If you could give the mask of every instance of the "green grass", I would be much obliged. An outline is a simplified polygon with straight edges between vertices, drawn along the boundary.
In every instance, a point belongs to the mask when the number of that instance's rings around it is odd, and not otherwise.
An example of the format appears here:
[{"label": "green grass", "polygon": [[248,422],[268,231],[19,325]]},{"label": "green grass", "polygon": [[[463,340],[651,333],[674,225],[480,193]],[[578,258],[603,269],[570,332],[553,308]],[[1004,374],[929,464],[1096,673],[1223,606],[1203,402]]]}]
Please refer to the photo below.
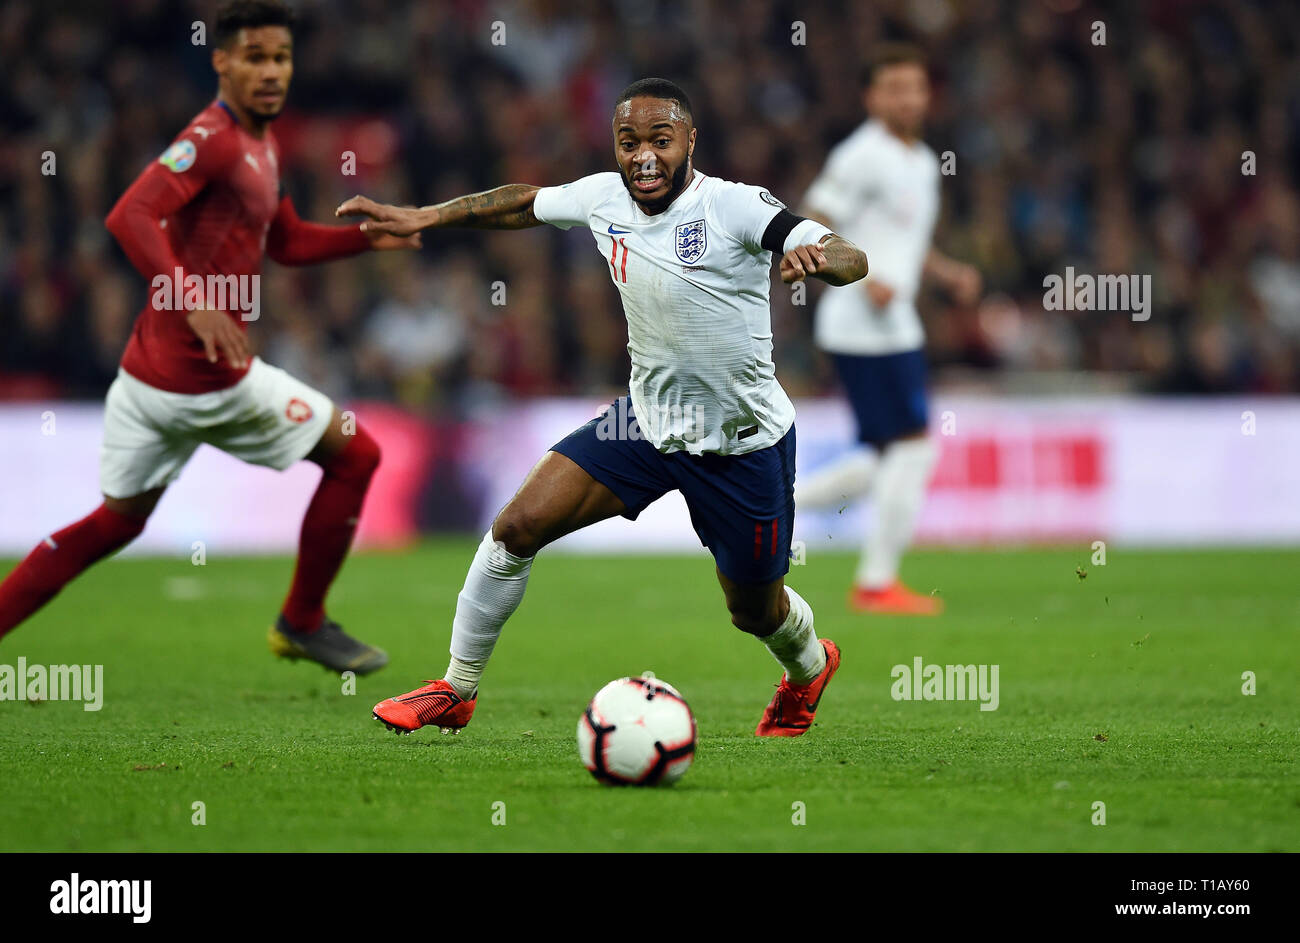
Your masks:
[{"label": "green grass", "polygon": [[[370,705],[444,670],[451,614],[474,542],[449,540],[400,554],[362,554],[351,559],[332,598],[331,613],[357,634],[388,648],[393,662],[347,695],[322,668],[270,658],[263,637],[291,575],[287,558],[190,560],[128,559],[100,564],[0,645],[0,662],[104,664],[104,708],[95,714],[69,702],[0,702],[0,850],[1051,850],[1110,851],[1300,850],[1300,637],[1299,552],[1125,552],[1112,548],[1106,567],[1091,567],[1086,549],[914,554],[907,564],[909,582],[944,596],[949,612],[938,620],[853,617],[842,606],[853,558],[816,552],[789,578],[816,610],[819,633],[840,643],[845,659],[810,733],[793,740],[759,740],[751,734],[780,671],[760,644],[730,628],[708,557],[598,557],[545,553],[534,567],[526,601],[501,638],[472,725],[455,739],[426,731],[399,740],[370,719]],[[612,678],[648,669],[678,686],[697,713],[700,735],[696,764],[678,786],[660,791],[600,787],[579,765],[574,741],[577,717],[592,692]],[[920,655],[929,663],[999,664],[1000,707],[982,713],[974,702],[907,702],[890,699],[891,667]],[[1241,675],[1256,672],[1257,695],[1243,696]],[[195,801],[206,803],[206,826],[190,824]],[[1106,804],[1106,826],[1090,824],[1096,800]],[[794,802],[805,803],[806,826],[791,825]],[[505,802],[506,825],[492,825],[494,802]]]}]

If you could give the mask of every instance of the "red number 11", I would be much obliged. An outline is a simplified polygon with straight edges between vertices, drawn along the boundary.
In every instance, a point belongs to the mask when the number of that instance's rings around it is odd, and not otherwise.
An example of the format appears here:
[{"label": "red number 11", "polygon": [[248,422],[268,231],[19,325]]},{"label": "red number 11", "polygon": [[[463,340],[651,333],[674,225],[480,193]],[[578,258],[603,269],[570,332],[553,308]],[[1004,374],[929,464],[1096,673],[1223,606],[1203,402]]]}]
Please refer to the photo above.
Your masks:
[{"label": "red number 11", "polygon": [[[616,239],[612,236],[612,249],[609,261],[613,270],[615,281],[619,280],[620,276],[623,283],[627,283],[626,266],[627,268],[628,251],[625,239]],[[622,249],[622,254],[621,269],[618,264],[617,259],[618,250],[621,245]]]}]

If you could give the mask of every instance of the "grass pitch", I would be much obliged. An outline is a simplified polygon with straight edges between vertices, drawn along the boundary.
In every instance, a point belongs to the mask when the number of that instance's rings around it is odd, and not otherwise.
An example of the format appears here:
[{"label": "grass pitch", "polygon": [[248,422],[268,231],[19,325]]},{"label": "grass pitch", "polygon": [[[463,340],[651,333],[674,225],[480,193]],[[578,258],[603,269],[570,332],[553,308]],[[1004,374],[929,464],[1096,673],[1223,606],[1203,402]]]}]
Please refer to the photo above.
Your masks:
[{"label": "grass pitch", "polygon": [[[290,664],[270,657],[264,639],[292,573],[289,558],[113,560],[96,567],[0,644],[2,664],[103,664],[104,708],[86,713],[79,702],[0,702],[0,850],[60,851],[855,850],[1300,851],[1300,592],[1300,552],[1126,552],[1112,548],[1106,566],[1090,566],[1087,549],[1008,552],[921,552],[910,557],[904,574],[916,588],[941,592],[949,611],[937,620],[852,616],[842,605],[853,557],[814,552],[789,580],[814,607],[819,633],[840,643],[845,658],[808,735],[765,741],[751,735],[780,671],[760,644],[730,627],[708,557],[584,557],[545,551],[535,565],[525,601],[498,644],[473,723],[457,738],[425,730],[397,739],[369,717],[373,703],[443,673],[453,605],[475,542],[447,540],[401,554],[357,554],[345,568],[329,610],[350,631],[389,650],[392,663],[345,694],[338,678],[309,663]],[[679,687],[696,712],[700,735],[695,767],[671,790],[613,789],[596,784],[576,759],[575,723],[588,698],[607,680],[649,669]],[[918,656],[928,664],[998,664],[999,709],[980,712],[977,702],[895,701],[890,670]],[[1246,671],[1254,672],[1257,694],[1242,694]],[[1096,802],[1105,803],[1106,825],[1093,825]],[[207,824],[193,825],[199,801]]]}]

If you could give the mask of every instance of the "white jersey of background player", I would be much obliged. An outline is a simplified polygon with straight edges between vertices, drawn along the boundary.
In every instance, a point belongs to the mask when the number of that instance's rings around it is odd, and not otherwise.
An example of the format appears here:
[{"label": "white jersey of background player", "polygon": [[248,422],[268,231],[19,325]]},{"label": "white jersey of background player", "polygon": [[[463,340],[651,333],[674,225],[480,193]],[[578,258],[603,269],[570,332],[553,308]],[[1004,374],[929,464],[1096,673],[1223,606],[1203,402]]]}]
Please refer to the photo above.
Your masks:
[{"label": "white jersey of background player", "polygon": [[848,604],[858,611],[936,615],[941,609],[940,600],[908,590],[898,579],[899,560],[909,543],[937,452],[929,437],[923,328],[914,303],[923,274],[939,280],[960,304],[972,304],[980,294],[980,277],[972,267],[952,261],[930,246],[940,204],[940,165],[933,151],[919,139],[929,99],[929,84],[922,55],[911,47],[893,46],[881,50],[868,69],[863,101],[871,118],[833,150],[805,197],[803,215],[820,220],[871,253],[872,270],[865,282],[852,290],[825,293],[816,310],[815,340],[832,358],[858,422],[858,447],[800,482],[795,495],[799,508],[828,507],[872,493],[877,517],[866,538]]}]

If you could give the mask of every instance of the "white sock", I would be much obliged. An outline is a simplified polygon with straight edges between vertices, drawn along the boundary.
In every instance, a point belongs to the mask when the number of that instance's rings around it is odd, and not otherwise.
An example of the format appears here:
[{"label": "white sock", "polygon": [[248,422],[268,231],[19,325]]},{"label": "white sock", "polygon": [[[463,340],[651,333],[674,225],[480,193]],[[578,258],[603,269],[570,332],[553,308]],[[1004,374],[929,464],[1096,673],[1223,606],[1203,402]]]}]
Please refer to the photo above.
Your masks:
[{"label": "white sock", "polygon": [[863,544],[863,553],[856,575],[857,585],[871,589],[885,589],[897,579],[901,557],[911,541],[916,520],[923,505],[925,492],[937,453],[934,443],[928,438],[897,441],[887,446],[882,455],[874,489],[875,507],[875,522]]},{"label": "white sock", "polygon": [[533,557],[521,558],[510,553],[495,541],[490,528],[477,550],[469,569],[463,588],[458,597],[450,648],[451,658],[445,678],[461,697],[468,700],[475,696],[478,684],[505,622],[514,612],[522,601]]},{"label": "white sock", "polygon": [[813,613],[807,602],[787,585],[785,589],[789,602],[789,614],[777,631],[761,639],[773,656],[784,668],[791,682],[798,685],[807,684],[817,677],[825,667],[826,659],[825,650],[819,641],[814,629]]},{"label": "white sock", "polygon": [[816,509],[851,503],[862,497],[869,490],[878,461],[875,451],[866,446],[859,446],[818,469],[816,473],[796,482],[795,502],[797,508]]}]

